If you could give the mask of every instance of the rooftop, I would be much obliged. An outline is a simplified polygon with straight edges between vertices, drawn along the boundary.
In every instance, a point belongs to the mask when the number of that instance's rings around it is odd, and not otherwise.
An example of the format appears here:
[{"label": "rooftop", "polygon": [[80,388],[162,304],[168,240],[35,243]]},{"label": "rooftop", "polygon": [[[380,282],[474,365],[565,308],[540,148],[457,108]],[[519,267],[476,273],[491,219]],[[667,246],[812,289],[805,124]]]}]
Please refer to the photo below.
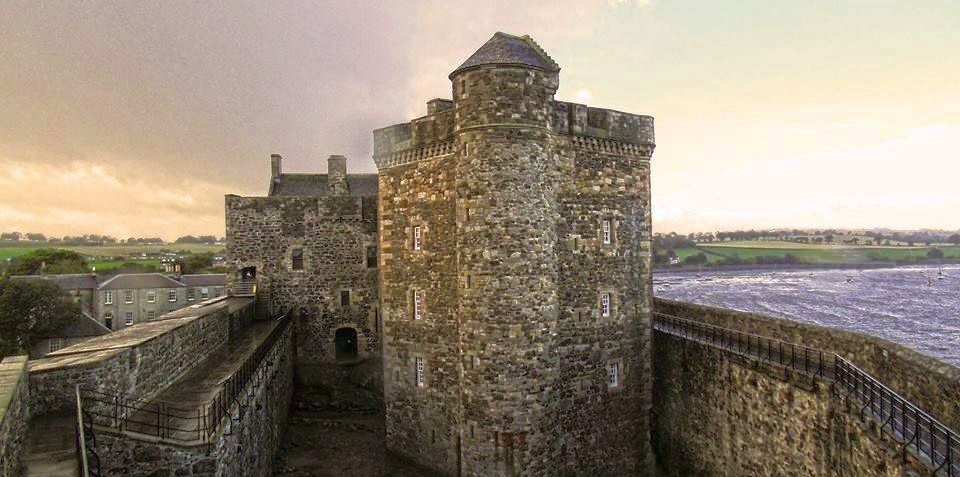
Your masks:
[{"label": "rooftop", "polygon": [[182,275],[178,281],[189,287],[200,286],[225,286],[226,282],[226,274],[190,274],[188,275]]},{"label": "rooftop", "polygon": [[97,278],[96,274],[91,273],[89,274],[62,274],[40,275],[21,275],[10,277],[15,279],[34,280],[38,280],[42,279],[52,281],[58,284],[62,288],[67,290],[84,289],[93,289],[97,288]]},{"label": "rooftop", "polygon": [[186,285],[159,273],[144,273],[140,274],[120,274],[113,277],[104,282],[99,286],[98,290],[138,289],[149,288],[174,288],[183,287]]},{"label": "rooftop", "polygon": [[[274,179],[269,192],[269,196],[289,196],[322,197],[329,195],[328,180],[328,174],[284,173]],[[347,180],[351,196],[358,197],[376,196],[378,192],[378,174],[347,174]]]},{"label": "rooftop", "polygon": [[451,77],[461,71],[483,65],[497,64],[502,65],[517,65],[535,68],[552,72],[558,72],[561,67],[529,36],[521,36],[511,35],[502,32],[498,32],[455,70],[451,73]]}]

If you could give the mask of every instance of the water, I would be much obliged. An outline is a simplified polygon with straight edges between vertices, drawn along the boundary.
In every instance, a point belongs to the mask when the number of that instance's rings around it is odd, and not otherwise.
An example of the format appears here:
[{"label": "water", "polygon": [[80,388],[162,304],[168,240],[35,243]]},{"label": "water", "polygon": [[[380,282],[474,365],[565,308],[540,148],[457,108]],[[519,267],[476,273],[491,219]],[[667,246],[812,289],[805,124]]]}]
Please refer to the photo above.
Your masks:
[{"label": "water", "polygon": [[656,273],[654,277],[655,295],[659,297],[783,317],[803,322],[865,333],[884,338],[960,367],[960,266],[952,265],[943,267],[944,279],[938,281],[938,267],[922,266],[898,268],[855,270],[791,270],[703,271],[698,278],[696,272],[672,272]]}]

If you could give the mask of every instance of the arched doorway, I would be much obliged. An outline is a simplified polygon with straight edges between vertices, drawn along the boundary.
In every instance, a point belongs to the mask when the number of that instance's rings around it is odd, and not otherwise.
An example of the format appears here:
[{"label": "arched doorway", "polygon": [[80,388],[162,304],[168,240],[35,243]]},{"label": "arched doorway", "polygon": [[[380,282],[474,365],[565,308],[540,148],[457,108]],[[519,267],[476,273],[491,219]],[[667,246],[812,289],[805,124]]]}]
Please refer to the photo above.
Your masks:
[{"label": "arched doorway", "polygon": [[339,328],[335,334],[335,353],[337,362],[344,362],[356,360],[358,357],[358,340],[357,331],[352,328]]}]

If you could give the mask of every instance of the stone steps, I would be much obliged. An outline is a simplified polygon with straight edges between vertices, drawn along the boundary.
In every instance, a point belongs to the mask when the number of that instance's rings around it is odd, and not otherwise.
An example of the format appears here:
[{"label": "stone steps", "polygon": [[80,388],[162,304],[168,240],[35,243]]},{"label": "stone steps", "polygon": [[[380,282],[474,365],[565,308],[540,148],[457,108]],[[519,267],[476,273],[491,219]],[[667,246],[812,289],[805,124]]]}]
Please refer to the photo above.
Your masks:
[{"label": "stone steps", "polygon": [[41,416],[30,421],[24,459],[25,471],[25,477],[79,477],[79,473],[74,442],[75,438],[75,432],[72,414]]}]

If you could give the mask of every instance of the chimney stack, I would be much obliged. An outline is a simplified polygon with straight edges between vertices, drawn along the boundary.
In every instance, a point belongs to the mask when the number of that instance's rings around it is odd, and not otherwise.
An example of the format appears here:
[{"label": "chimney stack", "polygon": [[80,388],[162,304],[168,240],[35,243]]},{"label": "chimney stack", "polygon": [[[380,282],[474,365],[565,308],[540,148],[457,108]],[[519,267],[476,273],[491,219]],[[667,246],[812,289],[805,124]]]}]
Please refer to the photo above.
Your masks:
[{"label": "chimney stack", "polygon": [[282,171],[282,158],[280,154],[271,154],[271,179],[275,179],[281,175]]},{"label": "chimney stack", "polygon": [[346,162],[346,158],[341,155],[331,155],[328,159],[328,187],[330,196],[345,196],[349,195],[349,186],[347,181]]}]

